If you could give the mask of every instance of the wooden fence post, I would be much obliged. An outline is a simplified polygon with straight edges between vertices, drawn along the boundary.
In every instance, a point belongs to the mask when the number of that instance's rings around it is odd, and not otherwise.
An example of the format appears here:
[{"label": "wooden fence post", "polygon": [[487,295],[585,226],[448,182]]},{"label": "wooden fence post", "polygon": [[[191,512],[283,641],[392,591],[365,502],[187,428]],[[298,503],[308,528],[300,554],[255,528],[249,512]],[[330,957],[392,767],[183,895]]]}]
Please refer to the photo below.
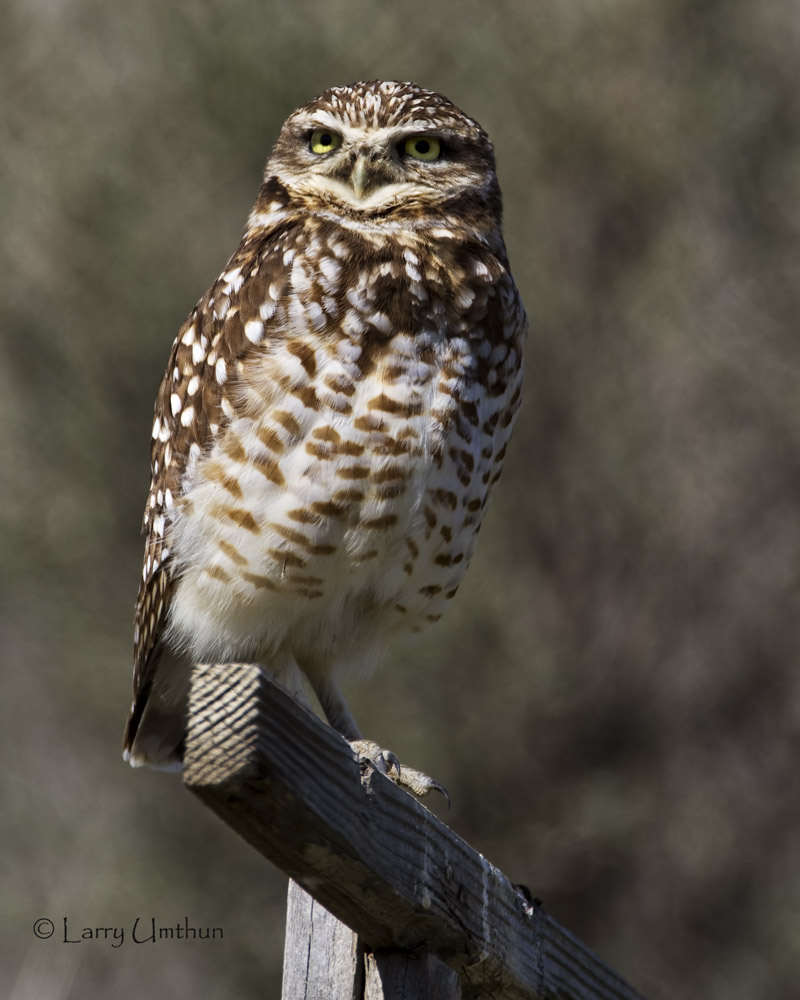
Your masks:
[{"label": "wooden fence post", "polygon": [[229,825],[298,884],[289,893],[283,1000],[455,1000],[459,995],[512,1000],[643,1000],[642,996],[529,899],[498,870],[413,798],[367,762],[359,760],[345,741],[253,665],[198,665],[192,679],[184,776],[185,785]]},{"label": "wooden fence post", "polygon": [[282,1000],[436,1000],[461,1000],[461,990],[459,976],[440,960],[425,952],[417,954],[399,951],[369,952],[352,930],[336,918],[294,881],[289,881],[282,991]]},{"label": "wooden fence post", "polygon": [[335,917],[294,881],[289,880],[282,989],[281,1000],[313,1000],[318,997],[330,1000],[362,1000],[364,989],[364,953],[357,936],[350,928]]}]

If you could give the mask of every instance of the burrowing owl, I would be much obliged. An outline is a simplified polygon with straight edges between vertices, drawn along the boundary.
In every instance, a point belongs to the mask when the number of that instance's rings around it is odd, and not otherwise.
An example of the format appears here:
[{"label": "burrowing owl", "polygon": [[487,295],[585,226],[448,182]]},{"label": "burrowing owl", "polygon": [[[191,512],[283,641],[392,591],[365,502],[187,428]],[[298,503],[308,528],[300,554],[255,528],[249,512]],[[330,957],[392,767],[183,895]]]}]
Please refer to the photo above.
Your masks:
[{"label": "burrowing owl", "polygon": [[157,397],[152,434],[152,482],[144,518],[146,549],[135,619],[134,700],[124,738],[124,756],[134,765],[181,766],[188,682],[192,662],[259,662],[299,695],[305,674],[331,723],[351,742],[360,736],[336,683],[343,670],[373,662],[391,633],[434,623],[453,598],[472,555],[484,511],[500,472],[520,398],[525,316],[507,261],[501,229],[501,199],[490,141],[482,128],[444,97],[409,83],[371,81],[329,90],[291,114],[278,137],[240,246],[178,332]]}]

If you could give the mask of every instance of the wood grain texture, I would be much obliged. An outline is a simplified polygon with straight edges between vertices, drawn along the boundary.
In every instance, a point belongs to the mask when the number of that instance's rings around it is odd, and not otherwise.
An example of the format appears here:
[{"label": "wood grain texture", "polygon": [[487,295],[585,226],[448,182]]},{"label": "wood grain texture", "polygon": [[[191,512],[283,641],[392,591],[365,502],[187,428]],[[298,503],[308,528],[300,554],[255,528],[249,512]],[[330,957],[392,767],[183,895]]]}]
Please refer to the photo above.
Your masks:
[{"label": "wood grain texture", "polygon": [[386,951],[368,952],[351,929],[335,917],[295,882],[290,879],[287,904],[287,919],[281,1000],[443,1000],[462,1000],[459,976],[440,960],[426,952]]},{"label": "wood grain texture", "polygon": [[362,1000],[364,993],[364,953],[356,934],[346,925],[341,922],[295,882],[290,879],[287,902],[287,918],[281,1000]]},{"label": "wood grain texture", "polygon": [[358,760],[348,744],[253,665],[197,666],[193,677],[184,776],[186,786],[261,853],[293,878],[330,912],[353,929],[370,950],[392,949],[429,951],[459,973],[464,997],[499,997],[526,1000],[642,1000],[642,996],[536,905],[531,905],[497,868],[368,762]]},{"label": "wood grain texture", "polygon": [[379,951],[365,954],[365,979],[363,996],[364,1000],[449,1000],[460,1000],[462,993],[459,975],[439,959],[428,953],[421,954]]}]

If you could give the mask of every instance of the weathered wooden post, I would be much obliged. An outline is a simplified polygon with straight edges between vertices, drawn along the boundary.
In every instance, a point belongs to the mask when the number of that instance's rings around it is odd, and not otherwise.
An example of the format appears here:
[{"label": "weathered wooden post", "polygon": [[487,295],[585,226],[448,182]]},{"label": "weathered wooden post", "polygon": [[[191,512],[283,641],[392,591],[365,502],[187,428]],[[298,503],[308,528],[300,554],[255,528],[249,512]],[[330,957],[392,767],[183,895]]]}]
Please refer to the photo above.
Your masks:
[{"label": "weathered wooden post", "polygon": [[327,1000],[439,1000],[461,1000],[460,977],[443,962],[427,952],[384,951],[370,952],[348,926],[337,919],[291,879],[289,883],[283,977],[282,1000],[314,1000],[318,997]]},{"label": "weathered wooden post", "polygon": [[197,666],[192,683],[184,777],[185,785],[237,832],[291,877],[282,1000],[422,1000],[452,1000],[464,996],[517,1000],[642,1000],[641,995],[514,887],[505,876],[411,796],[354,754],[347,743],[253,665]]}]

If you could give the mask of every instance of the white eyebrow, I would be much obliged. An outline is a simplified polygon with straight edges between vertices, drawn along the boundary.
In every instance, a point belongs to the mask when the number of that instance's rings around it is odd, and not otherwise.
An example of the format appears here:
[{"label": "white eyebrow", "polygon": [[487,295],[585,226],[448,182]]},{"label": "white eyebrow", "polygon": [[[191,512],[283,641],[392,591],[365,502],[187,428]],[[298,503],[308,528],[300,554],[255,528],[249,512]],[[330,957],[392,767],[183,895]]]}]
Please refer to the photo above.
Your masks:
[{"label": "white eyebrow", "polygon": [[379,128],[349,125],[325,110],[320,110],[313,113],[308,120],[308,125],[313,126],[327,128],[340,134],[348,144],[362,142],[366,140],[373,144],[389,141],[396,138],[435,130],[426,128],[411,122],[406,125],[398,125]]}]

